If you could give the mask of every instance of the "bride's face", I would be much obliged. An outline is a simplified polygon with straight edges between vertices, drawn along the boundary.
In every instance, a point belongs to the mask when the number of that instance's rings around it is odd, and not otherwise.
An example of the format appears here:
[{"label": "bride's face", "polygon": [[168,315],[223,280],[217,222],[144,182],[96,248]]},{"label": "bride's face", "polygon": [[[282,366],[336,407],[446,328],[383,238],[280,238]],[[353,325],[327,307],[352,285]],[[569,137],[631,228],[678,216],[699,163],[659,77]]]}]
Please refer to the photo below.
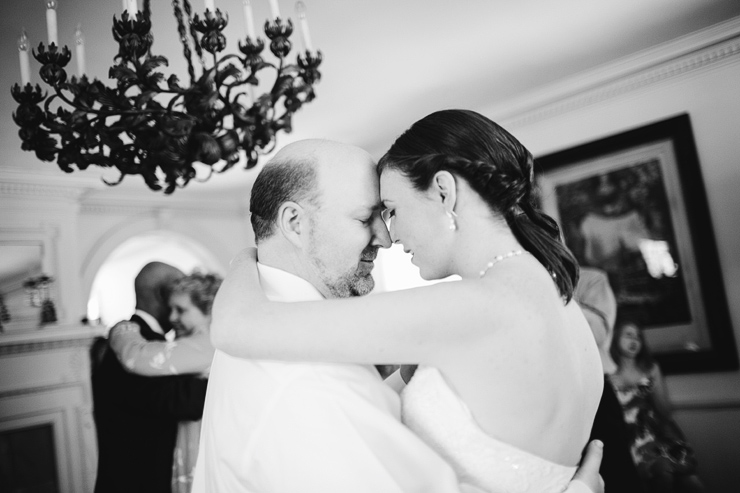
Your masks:
[{"label": "bride's face", "polygon": [[421,192],[415,189],[410,181],[398,171],[387,169],[382,172],[380,179],[380,195],[385,210],[383,214],[389,229],[391,240],[402,244],[405,252],[412,254],[412,263],[419,268],[421,277],[426,280],[440,279],[453,274],[449,269],[449,258],[444,247],[443,236],[449,233],[450,219],[445,215],[443,207],[435,200],[431,192]]}]

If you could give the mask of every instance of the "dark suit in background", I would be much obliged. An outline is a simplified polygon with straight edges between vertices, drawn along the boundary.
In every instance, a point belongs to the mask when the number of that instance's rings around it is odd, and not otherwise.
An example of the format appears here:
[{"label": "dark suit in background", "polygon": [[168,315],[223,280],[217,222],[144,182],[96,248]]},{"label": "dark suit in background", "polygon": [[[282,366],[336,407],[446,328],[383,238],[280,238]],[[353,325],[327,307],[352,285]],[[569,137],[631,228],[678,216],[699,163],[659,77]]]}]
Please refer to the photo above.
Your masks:
[{"label": "dark suit in background", "polygon": [[[93,371],[92,379],[94,410],[98,441],[99,459],[95,493],[167,493],[171,492],[172,467],[178,420],[196,420],[201,418],[205,399],[207,380],[190,375],[161,377],[145,377],[132,374],[125,370],[112,351],[106,350],[99,364]],[[164,336],[153,331],[142,318],[135,315],[130,320],[140,325],[142,336],[148,340],[165,340]]]}]

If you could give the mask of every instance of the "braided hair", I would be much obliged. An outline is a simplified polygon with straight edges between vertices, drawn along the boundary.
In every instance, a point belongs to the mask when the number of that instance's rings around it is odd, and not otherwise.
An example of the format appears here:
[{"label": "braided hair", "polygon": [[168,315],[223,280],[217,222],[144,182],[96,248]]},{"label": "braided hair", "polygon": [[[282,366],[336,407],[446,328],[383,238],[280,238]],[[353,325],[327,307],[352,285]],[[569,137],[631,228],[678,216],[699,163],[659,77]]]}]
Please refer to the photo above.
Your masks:
[{"label": "braided hair", "polygon": [[518,241],[529,252],[550,272],[562,297],[568,302],[572,297],[579,273],[577,261],[562,241],[557,223],[538,208],[533,191],[533,158],[530,152],[511,134],[491,120],[475,112],[467,110],[443,110],[431,114],[416,122],[399,137],[379,161],[378,172],[388,169],[397,170],[410,180],[417,190],[424,191],[429,188],[436,173],[440,171],[447,171],[465,180],[484,200],[493,211],[504,218]]}]

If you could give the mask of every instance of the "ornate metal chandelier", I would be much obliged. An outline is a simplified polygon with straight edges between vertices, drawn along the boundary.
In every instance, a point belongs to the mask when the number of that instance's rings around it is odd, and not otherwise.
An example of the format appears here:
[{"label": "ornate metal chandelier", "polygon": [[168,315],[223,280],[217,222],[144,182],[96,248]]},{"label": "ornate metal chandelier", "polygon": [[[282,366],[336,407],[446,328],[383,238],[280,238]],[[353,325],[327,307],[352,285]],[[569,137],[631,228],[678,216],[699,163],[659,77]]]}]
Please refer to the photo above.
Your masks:
[{"label": "ornate metal chandelier", "polygon": [[[55,0],[47,0],[48,46],[41,43],[32,55],[41,64],[40,77],[53,90],[50,95],[28,82],[27,39],[23,35],[19,41],[23,85],[15,84],[10,91],[19,105],[13,117],[19,129],[23,150],[32,151],[43,161],[55,161],[64,172],[87,169],[90,165],[117,169],[121,177],[108,185],[119,184],[126,175],[141,175],[149,188],[169,194],[196,177],[196,162],[206,166],[209,174],[224,172],[239,162],[241,153],[246,154],[246,169],[254,167],[260,155],[272,151],[278,131],[291,132],[293,113],[316,96],[312,86],[320,80],[321,53],[311,49],[302,1],[297,4],[306,50],[297,56],[296,64],[286,62],[291,49],[292,21],[280,18],[276,0],[270,0],[274,19],[265,22],[264,30],[278,64],[267,63],[262,57],[265,42],[253,34],[250,0],[243,0],[248,35],[239,45],[239,54],[218,55],[225,49],[226,39],[222,32],[228,21],[228,15],[213,7],[213,0],[206,0],[205,15],[194,14],[189,0],[171,0],[190,79],[190,86],[183,86],[176,75],[165,76],[159,69],[169,63],[165,57],[152,54],[151,11],[150,0],[144,0],[142,11],[138,11],[136,0],[130,0],[120,19],[113,18],[113,36],[120,46],[108,76],[117,81],[113,88],[83,74],[69,77],[65,68],[71,59],[71,50],[56,43]],[[275,72],[270,91],[255,97],[253,93],[264,68]],[[78,72],[84,72],[84,58],[79,60],[81,40],[78,28],[77,44]]]}]

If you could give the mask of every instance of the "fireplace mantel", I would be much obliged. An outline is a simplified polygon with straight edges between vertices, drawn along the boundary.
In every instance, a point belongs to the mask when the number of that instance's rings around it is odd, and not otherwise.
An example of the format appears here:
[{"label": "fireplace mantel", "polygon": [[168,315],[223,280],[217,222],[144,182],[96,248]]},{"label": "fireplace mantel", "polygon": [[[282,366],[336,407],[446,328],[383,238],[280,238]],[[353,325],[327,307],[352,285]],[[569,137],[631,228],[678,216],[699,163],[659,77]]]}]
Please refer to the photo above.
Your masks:
[{"label": "fireplace mantel", "polygon": [[0,433],[47,425],[51,425],[52,429],[54,455],[56,459],[58,490],[62,493],[92,492],[97,464],[97,452],[94,423],[92,415],[92,396],[90,382],[90,365],[89,348],[94,338],[105,334],[106,328],[80,325],[69,326],[53,325],[37,329],[20,330],[0,334]]},{"label": "fireplace mantel", "polygon": [[73,325],[64,326],[58,325],[51,325],[46,327],[0,333],[0,356],[13,353],[41,351],[61,347],[72,347],[76,345],[83,345],[88,346],[92,339],[106,334],[108,328],[101,326]]}]

